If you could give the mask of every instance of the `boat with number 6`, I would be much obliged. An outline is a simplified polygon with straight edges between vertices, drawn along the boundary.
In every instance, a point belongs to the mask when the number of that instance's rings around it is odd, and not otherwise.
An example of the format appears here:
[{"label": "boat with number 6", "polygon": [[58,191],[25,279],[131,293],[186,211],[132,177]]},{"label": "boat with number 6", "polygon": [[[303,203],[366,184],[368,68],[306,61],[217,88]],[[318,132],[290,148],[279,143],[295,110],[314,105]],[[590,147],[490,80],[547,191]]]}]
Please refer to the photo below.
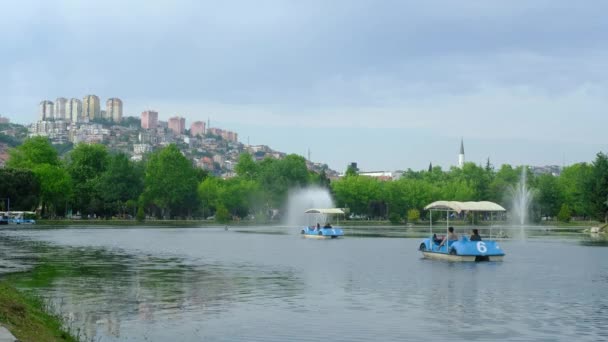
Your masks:
[{"label": "boat with number 6", "polygon": [[[499,213],[507,211],[503,207],[495,203],[486,201],[476,202],[436,201],[423,208],[430,211],[431,218],[430,222],[430,237],[422,241],[418,248],[424,258],[452,261],[466,261],[470,262],[489,261],[502,261],[505,254],[496,240],[472,241],[467,236],[462,236],[457,240],[451,240],[447,239],[443,245],[441,244],[445,237],[433,234],[432,219],[433,212],[446,212],[446,230],[449,230],[449,223],[450,213],[454,212],[458,214],[465,212],[470,212],[474,213],[479,212]],[[450,234],[446,231],[446,237]]]},{"label": "boat with number 6", "polygon": [[317,216],[321,218],[324,223],[322,226],[318,221],[316,225],[309,225],[305,227],[301,230],[301,234],[306,238],[325,239],[336,238],[340,237],[344,235],[343,229],[339,227],[333,227],[329,222],[329,218],[333,216],[339,217],[340,215],[344,215],[345,213],[342,209],[338,208],[323,208],[319,209],[309,209],[304,212],[307,214],[317,214]]}]

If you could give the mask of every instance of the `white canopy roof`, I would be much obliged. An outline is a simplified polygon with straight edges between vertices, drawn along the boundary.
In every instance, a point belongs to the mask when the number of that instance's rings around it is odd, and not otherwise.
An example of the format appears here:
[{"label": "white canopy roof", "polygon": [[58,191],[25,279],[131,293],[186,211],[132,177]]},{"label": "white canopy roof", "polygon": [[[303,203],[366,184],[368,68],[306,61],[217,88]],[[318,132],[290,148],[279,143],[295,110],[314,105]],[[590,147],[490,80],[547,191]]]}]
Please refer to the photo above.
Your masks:
[{"label": "white canopy roof", "polygon": [[467,202],[451,201],[437,201],[428,205],[423,209],[428,210],[445,210],[454,211],[458,213],[465,211],[475,211],[496,212],[507,211],[501,206],[493,202],[485,201],[475,202],[471,201]]},{"label": "white canopy roof", "polygon": [[327,214],[345,214],[344,211],[338,208],[324,208],[320,209],[309,209],[304,212],[306,213]]}]

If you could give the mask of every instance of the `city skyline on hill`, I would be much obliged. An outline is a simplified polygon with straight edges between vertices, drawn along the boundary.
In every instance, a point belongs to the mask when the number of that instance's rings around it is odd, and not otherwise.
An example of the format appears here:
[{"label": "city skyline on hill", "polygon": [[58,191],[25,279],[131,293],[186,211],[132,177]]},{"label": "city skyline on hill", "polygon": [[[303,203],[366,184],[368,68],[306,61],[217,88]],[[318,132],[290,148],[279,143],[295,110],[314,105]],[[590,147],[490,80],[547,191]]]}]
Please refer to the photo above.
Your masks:
[{"label": "city skyline on hill", "polygon": [[122,116],[137,116],[145,110],[155,110],[163,117],[181,116],[188,122],[210,119],[219,126],[238,133],[241,141],[270,146],[284,152],[306,155],[339,171],[356,161],[362,169],[423,169],[430,163],[446,168],[456,164],[460,139],[464,136],[468,161],[483,164],[488,157],[494,165],[504,164],[566,165],[594,159],[596,153],[608,150],[604,132],[608,124],[608,46],[602,34],[608,27],[602,15],[608,8],[605,2],[591,1],[580,7],[566,1],[467,3],[434,0],[426,3],[390,2],[309,1],[301,4],[273,0],[260,5],[239,1],[220,4],[187,1],[167,4],[136,1],[125,3],[111,0],[76,3],[34,1],[23,4],[6,4],[0,15],[0,37],[6,46],[0,58],[0,73],[6,76],[0,87],[0,114],[12,121],[25,124],[37,121],[39,101],[74,94],[95,94],[103,99],[118,97],[124,101]]}]

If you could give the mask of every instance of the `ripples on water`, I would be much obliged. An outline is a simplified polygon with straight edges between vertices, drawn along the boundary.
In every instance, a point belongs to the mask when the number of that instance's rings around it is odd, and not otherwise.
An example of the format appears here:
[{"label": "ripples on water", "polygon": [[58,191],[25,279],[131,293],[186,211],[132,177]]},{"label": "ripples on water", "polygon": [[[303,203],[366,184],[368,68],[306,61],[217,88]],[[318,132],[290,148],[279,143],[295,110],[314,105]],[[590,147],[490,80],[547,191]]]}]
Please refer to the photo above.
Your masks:
[{"label": "ripples on water", "polygon": [[53,230],[0,230],[0,272],[20,270],[40,264],[33,272],[18,276],[18,287],[32,290],[50,300],[73,328],[82,328],[88,339],[96,341],[130,340],[136,341],[320,341],[487,340],[527,341],[532,340],[595,341],[608,338],[606,323],[608,319],[608,248],[586,246],[573,239],[530,239],[525,242],[502,242],[508,256],[504,263],[447,263],[421,259],[416,250],[420,239],[357,238],[323,241],[301,239],[296,232],[250,229],[103,229],[88,228]]}]

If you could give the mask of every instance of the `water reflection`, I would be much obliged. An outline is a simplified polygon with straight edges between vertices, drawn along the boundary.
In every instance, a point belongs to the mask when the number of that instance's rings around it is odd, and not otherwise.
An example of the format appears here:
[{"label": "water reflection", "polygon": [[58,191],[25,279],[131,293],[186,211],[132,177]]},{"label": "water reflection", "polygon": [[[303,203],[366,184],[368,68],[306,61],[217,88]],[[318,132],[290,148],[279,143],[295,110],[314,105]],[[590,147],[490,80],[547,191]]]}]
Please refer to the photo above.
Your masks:
[{"label": "water reflection", "polygon": [[132,325],[134,321],[153,323],[160,321],[200,320],[207,316],[212,316],[231,309],[234,302],[243,303],[266,296],[269,301],[295,296],[301,289],[301,281],[293,271],[278,269],[263,269],[250,265],[228,265],[208,264],[202,261],[175,257],[159,257],[148,254],[132,254],[121,251],[87,247],[60,247],[45,243],[0,236],[1,259],[16,265],[11,271],[32,267],[31,272],[16,276],[16,284],[20,289],[32,290],[50,301],[52,308],[63,316],[73,330],[79,329],[86,340],[97,340],[103,337],[121,338],[121,325]]},{"label": "water reflection", "polygon": [[608,247],[608,235],[604,234],[587,234],[589,235],[584,235],[584,236],[580,241],[581,245],[585,246],[589,246]]},{"label": "water reflection", "polygon": [[604,323],[608,318],[608,263],[608,248],[589,248],[577,238],[532,238],[525,242],[507,241],[501,242],[508,255],[503,263],[449,263],[421,259],[417,251],[418,239],[353,238],[325,241],[303,239],[292,233],[266,234],[273,229],[237,229],[249,232],[259,230],[259,234],[245,234],[219,229],[85,229],[0,231],[0,259],[5,271],[37,266],[34,271],[18,276],[20,288],[33,290],[51,300],[57,311],[62,313],[74,328],[80,328],[91,340],[178,341],[220,340],[235,341],[322,341],[479,340],[529,340],[594,341],[608,338]]}]

